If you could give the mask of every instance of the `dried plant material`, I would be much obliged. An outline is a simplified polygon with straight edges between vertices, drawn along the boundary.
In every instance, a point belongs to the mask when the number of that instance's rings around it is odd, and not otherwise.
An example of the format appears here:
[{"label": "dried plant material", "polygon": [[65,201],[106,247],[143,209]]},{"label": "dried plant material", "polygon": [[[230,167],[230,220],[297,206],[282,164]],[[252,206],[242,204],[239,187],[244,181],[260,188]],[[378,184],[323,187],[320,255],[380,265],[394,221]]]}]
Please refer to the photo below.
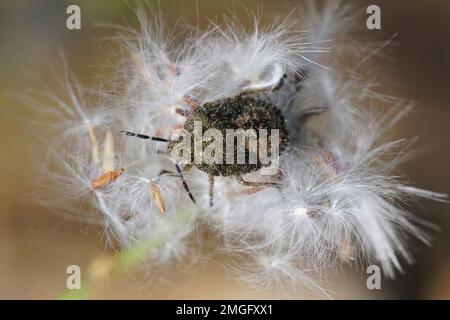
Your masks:
[{"label": "dried plant material", "polygon": [[177,75],[179,75],[179,71],[177,67],[175,65],[171,64],[168,66],[167,79],[167,85],[171,85],[174,77]]},{"label": "dried plant material", "polygon": [[191,98],[184,98],[183,101],[189,106],[193,109],[195,109],[201,106],[200,105],[198,102]]},{"label": "dried plant material", "polygon": [[111,132],[112,131],[107,131],[105,139],[104,146],[102,164],[102,168],[104,173],[108,172],[113,171],[115,166],[114,163],[115,159],[114,148],[114,143],[113,136]]},{"label": "dried plant material", "polygon": [[151,181],[149,183],[149,189],[150,193],[161,213],[165,213],[165,209],[163,196],[162,196],[160,188],[155,182]]},{"label": "dried plant material", "polygon": [[[444,200],[444,195],[408,186],[395,173],[394,168],[406,158],[401,144],[404,140],[390,140],[393,123],[406,114],[403,101],[377,93],[371,75],[357,74],[363,69],[359,64],[373,47],[352,40],[350,29],[354,24],[355,15],[341,1],[331,1],[317,9],[311,0],[304,16],[295,17],[296,13],[266,29],[258,24],[259,18],[247,29],[238,21],[231,19],[224,25],[211,24],[204,31],[187,29],[187,37],[172,37],[173,33],[165,34],[159,15],[149,15],[142,11],[137,14],[141,25],[138,31],[120,28],[118,38],[123,50],[110,80],[123,90],[111,92],[101,88],[101,101],[88,108],[82,94],[72,90],[78,85],[68,85],[66,91],[72,98],[73,112],[65,103],[57,106],[71,116],[57,126],[63,130],[48,150],[61,171],[49,169],[53,181],[70,200],[86,201],[85,182],[93,171],[106,170],[92,182],[92,188],[100,189],[115,181],[108,191],[89,194],[91,203],[108,221],[108,231],[124,246],[133,247],[136,243],[157,244],[157,250],[142,246],[137,261],[147,254],[155,264],[189,257],[193,249],[190,242],[202,227],[217,231],[221,239],[214,243],[218,249],[230,253],[229,264],[237,276],[255,287],[274,288],[282,292],[315,286],[310,273],[325,275],[340,268],[344,261],[367,257],[382,268],[385,275],[392,278],[401,267],[401,261],[413,261],[406,238],[413,236],[426,243],[430,240],[422,223],[402,206],[410,196]],[[248,124],[249,129],[261,128],[261,117],[269,115],[262,127],[290,130],[280,136],[286,145],[277,163],[278,175],[262,174],[257,181],[237,180],[244,186],[238,189],[232,178],[243,170],[235,164],[230,165],[235,170],[214,180],[214,204],[203,171],[197,166],[184,176],[189,167],[160,154],[174,147],[168,136],[177,123],[186,123],[194,114],[222,131],[236,126],[235,119],[240,116],[239,127]],[[99,159],[97,138],[92,127],[88,132],[92,144],[86,143],[86,126],[89,122],[99,124],[107,135]],[[120,138],[115,145],[111,133],[115,136],[121,130],[144,130],[143,134]],[[130,173],[116,181],[124,169],[114,169],[114,160],[121,161]],[[257,111],[261,105],[277,107],[262,113]],[[63,197],[52,202],[67,210]],[[245,261],[232,258],[238,255],[246,256]],[[383,107],[393,107],[391,112],[384,112]],[[187,192],[194,204],[188,205]],[[102,101],[107,101],[111,108],[105,108]],[[133,136],[147,140],[140,143]],[[269,154],[271,143],[264,147]],[[69,209],[80,212],[76,206]]]},{"label": "dried plant material", "polygon": [[131,60],[139,71],[144,80],[148,86],[149,87],[153,87],[153,83],[151,75],[150,75],[146,69],[145,65],[142,58],[140,57],[138,53],[135,52],[131,52],[130,55]]},{"label": "dried plant material", "polygon": [[346,235],[342,241],[341,249],[339,252],[339,256],[342,261],[348,264],[351,264],[354,260],[354,246],[352,243],[349,235]]},{"label": "dried plant material", "polygon": [[99,150],[97,138],[93,127],[89,127],[88,130],[89,137],[91,142],[91,153],[92,161],[94,162],[98,162],[99,160]]},{"label": "dried plant material", "polygon": [[91,185],[93,189],[100,189],[113,182],[123,174],[124,170],[123,168],[119,168],[105,173],[95,179],[91,182]]},{"label": "dried plant material", "polygon": [[327,173],[330,177],[334,177],[336,176],[339,169],[339,167],[334,156],[332,154],[327,148],[322,147],[314,154],[313,158],[320,166],[326,169]]},{"label": "dried plant material", "polygon": [[183,109],[179,107],[178,107],[175,109],[175,113],[182,116],[183,117],[188,117],[191,113],[193,111],[189,110]]},{"label": "dried plant material", "polygon": [[241,196],[250,195],[258,192],[264,189],[264,187],[250,187],[252,188],[247,188],[241,191],[233,192],[228,192],[227,194],[227,198],[230,199]]}]

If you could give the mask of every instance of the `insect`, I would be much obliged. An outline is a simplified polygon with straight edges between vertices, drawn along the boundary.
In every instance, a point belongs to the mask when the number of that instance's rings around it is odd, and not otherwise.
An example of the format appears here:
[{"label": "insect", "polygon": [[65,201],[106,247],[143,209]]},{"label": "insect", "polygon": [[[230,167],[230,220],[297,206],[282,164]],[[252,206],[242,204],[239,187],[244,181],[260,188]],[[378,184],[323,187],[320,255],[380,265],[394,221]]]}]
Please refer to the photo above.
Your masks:
[{"label": "insect", "polygon": [[[201,105],[189,98],[183,99],[190,109],[187,113],[178,109],[178,113],[187,117],[183,128],[193,135],[195,122],[200,123],[203,133],[210,129],[217,129],[225,135],[227,129],[238,130],[244,130],[253,129],[258,133],[260,129],[266,129],[268,139],[272,129],[278,129],[279,135],[279,153],[283,152],[288,143],[288,131],[286,127],[286,121],[280,109],[276,106],[258,97],[250,96],[265,91],[273,92],[281,87],[286,75],[280,79],[278,84],[270,88],[255,91],[247,91],[233,97],[218,100]],[[194,166],[209,175],[209,198],[210,206],[213,206],[214,190],[214,183],[215,177],[234,177],[237,182],[245,186],[253,187],[274,186],[280,184],[276,182],[255,182],[245,180],[243,176],[249,173],[256,172],[264,166],[258,157],[256,163],[249,161],[249,150],[245,149],[245,162],[241,164],[235,163],[231,164],[225,163],[217,164],[197,163],[193,162],[194,145],[191,145],[192,151],[191,162],[181,169],[179,163],[175,161],[176,174],[181,180],[184,188],[192,201],[196,202],[185,180],[182,171],[190,169]],[[179,141],[126,131],[121,131],[126,135],[149,140],[168,143],[168,152],[173,151]],[[234,148],[233,157],[236,159],[238,149]],[[159,175],[171,173],[163,170]],[[224,151],[225,157],[227,151]]]}]

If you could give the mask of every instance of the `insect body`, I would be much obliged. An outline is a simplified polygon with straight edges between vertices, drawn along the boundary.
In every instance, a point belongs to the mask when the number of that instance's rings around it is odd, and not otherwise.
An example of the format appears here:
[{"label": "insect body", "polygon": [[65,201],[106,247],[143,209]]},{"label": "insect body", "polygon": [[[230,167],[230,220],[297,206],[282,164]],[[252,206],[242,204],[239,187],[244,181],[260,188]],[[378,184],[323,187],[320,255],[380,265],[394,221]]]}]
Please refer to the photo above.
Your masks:
[{"label": "insect body", "polygon": [[[218,130],[224,138],[229,130],[241,130],[245,132],[249,130],[256,133],[257,149],[259,145],[259,136],[262,128],[267,135],[268,140],[265,151],[272,150],[270,147],[273,142],[271,133],[273,129],[278,130],[278,152],[280,153],[286,148],[288,141],[288,133],[285,120],[280,109],[267,101],[242,95],[223,99],[199,105],[190,99],[184,99],[191,109],[186,115],[187,117],[183,129],[193,136],[196,124],[200,124],[202,135],[210,129]],[[184,169],[194,166],[208,174],[210,186],[209,190],[210,206],[213,206],[214,184],[214,178],[219,176],[230,177],[235,177],[240,184],[253,187],[273,186],[279,184],[275,182],[252,182],[244,180],[243,175],[257,171],[268,163],[262,163],[258,156],[255,162],[251,162],[249,155],[256,150],[251,150],[249,144],[245,144],[245,162],[230,163],[226,162],[218,163],[195,162],[195,153],[203,152],[203,148],[199,151],[195,148],[194,144],[190,144],[191,157],[189,163]],[[177,139],[172,140],[124,131],[126,135],[168,143],[168,150],[170,155],[181,141]],[[225,138],[222,142],[224,157],[231,156],[235,161],[238,155],[238,136],[234,136],[233,146],[230,150],[226,145]],[[195,200],[183,176],[179,163],[175,160],[175,165],[178,175],[181,179],[184,187],[195,204]],[[208,145],[209,141],[201,141],[203,147]],[[166,171],[161,174],[171,173]],[[273,156],[268,153],[268,157]]]},{"label": "insect body", "polygon": [[[258,156],[254,157],[256,161],[252,162],[250,158],[249,141],[247,141],[245,152],[244,163],[237,163],[238,154],[238,143],[246,144],[246,141],[236,141],[240,138],[253,138],[245,135],[245,133],[254,132],[255,143],[260,138],[259,134],[262,128],[266,130],[269,146],[272,141],[271,130],[275,129],[279,130],[279,152],[282,152],[287,144],[288,136],[284,118],[280,110],[271,104],[262,100],[237,96],[238,97],[224,99],[209,103],[195,109],[188,117],[184,125],[184,129],[191,134],[189,135],[194,137],[195,123],[200,123],[202,137],[209,129],[215,129],[221,132],[222,137],[226,137],[230,132],[234,133],[231,138],[233,139],[231,148],[228,148],[226,139],[222,140],[223,157],[225,160],[229,156],[228,152],[232,153],[232,163],[217,163],[209,164],[204,162],[200,163],[196,163],[194,158],[195,152],[203,152],[203,148],[199,150],[196,150],[193,142],[191,146],[191,162],[199,169],[212,176],[235,176],[253,172],[259,169],[264,165]],[[180,143],[176,139],[169,142],[169,153]],[[236,136],[236,132],[244,133],[243,137]],[[205,146],[209,142],[202,142]],[[271,152],[269,147],[266,151]],[[271,153],[266,156],[270,157]]]}]

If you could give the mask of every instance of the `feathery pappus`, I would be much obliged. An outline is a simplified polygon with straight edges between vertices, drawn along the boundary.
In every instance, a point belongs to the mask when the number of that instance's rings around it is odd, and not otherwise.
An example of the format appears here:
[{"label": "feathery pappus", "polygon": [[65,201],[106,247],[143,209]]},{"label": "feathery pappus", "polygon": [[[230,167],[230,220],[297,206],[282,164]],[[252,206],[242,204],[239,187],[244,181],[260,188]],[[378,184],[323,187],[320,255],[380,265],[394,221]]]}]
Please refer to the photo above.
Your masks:
[{"label": "feathery pappus", "polygon": [[[137,11],[141,29],[118,28],[115,40],[121,47],[119,58],[107,80],[116,90],[97,89],[97,95],[88,96],[65,67],[67,101],[52,95],[60,122],[58,138],[50,143],[46,175],[61,196],[45,202],[55,209],[80,215],[79,206],[64,201],[89,202],[92,211],[100,214],[108,234],[125,247],[148,242],[152,246],[147,259],[152,263],[166,264],[177,259],[187,259],[196,249],[197,229],[211,230],[216,236],[208,240],[229,257],[229,271],[256,287],[281,289],[320,288],[312,279],[349,262],[378,263],[387,276],[393,277],[403,261],[413,262],[407,244],[409,235],[428,243],[429,239],[419,220],[404,208],[407,198],[419,197],[445,201],[445,195],[409,186],[393,171],[404,160],[409,144],[403,140],[387,140],[386,135],[409,110],[409,103],[373,91],[373,82],[359,75],[364,56],[371,57],[371,49],[351,38],[356,18],[352,10],[338,1],[330,1],[320,10],[310,3],[302,13],[296,11],[266,27],[261,27],[256,17],[252,28],[243,27],[233,16],[222,23],[211,22],[206,31],[188,26],[181,35],[167,29],[160,14],[152,14],[142,8]],[[174,131],[181,129],[193,134],[195,121],[199,121],[203,129],[214,128],[223,133],[228,129],[280,129],[280,149],[270,155],[280,156],[276,174],[263,175],[264,164],[198,164],[193,161],[196,151],[194,144],[188,144],[189,161],[179,161],[169,154],[175,147]],[[246,145],[244,153],[247,157],[254,151]],[[236,156],[236,148],[222,154]],[[199,146],[209,147],[204,141]]]}]

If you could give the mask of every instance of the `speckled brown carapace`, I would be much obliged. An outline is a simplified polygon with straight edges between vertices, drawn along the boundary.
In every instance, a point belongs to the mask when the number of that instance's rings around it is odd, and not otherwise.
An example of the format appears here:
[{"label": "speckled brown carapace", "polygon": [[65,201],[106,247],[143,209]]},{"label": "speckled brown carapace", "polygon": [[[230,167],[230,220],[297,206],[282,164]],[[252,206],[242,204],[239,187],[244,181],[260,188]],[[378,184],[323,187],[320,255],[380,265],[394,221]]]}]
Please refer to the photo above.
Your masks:
[{"label": "speckled brown carapace", "polygon": [[[279,129],[279,152],[281,153],[285,148],[288,142],[288,133],[286,127],[285,120],[280,110],[275,106],[263,100],[247,97],[236,96],[232,98],[228,98],[205,104],[193,110],[186,120],[184,127],[193,137],[194,133],[194,123],[198,122],[202,124],[202,134],[211,129],[219,129],[225,138],[227,129],[238,130],[240,129],[245,130],[254,129],[259,139],[259,129],[266,129],[268,139],[267,146],[268,158],[270,155],[271,129]],[[217,164],[195,163],[197,168],[213,176],[233,176],[253,172],[261,168],[262,164],[258,157],[256,163],[249,162],[249,152],[247,148],[245,151],[245,162],[241,164],[236,163],[230,164],[225,163],[221,164]],[[237,145],[235,136],[234,147],[234,159],[237,159]],[[226,157],[226,139],[223,140],[224,160]],[[172,141],[169,145],[169,149],[172,149],[179,141]],[[192,142],[191,161],[194,163],[194,147]],[[203,149],[207,146],[208,142],[203,141]]]}]

